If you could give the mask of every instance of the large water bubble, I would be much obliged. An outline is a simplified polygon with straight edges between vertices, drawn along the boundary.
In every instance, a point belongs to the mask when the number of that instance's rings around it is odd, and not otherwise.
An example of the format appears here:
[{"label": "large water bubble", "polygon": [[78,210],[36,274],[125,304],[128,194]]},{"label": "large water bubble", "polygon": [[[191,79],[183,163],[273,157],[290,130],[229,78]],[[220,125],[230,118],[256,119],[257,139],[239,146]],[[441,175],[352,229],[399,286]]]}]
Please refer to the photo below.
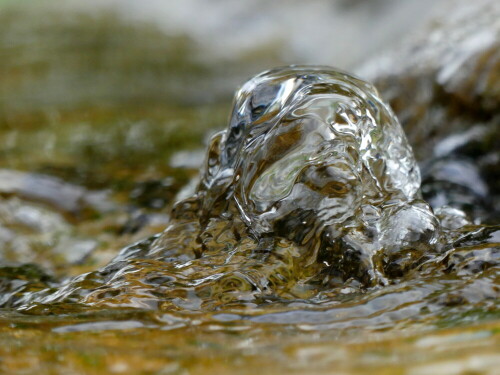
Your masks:
[{"label": "large water bubble", "polygon": [[420,174],[411,148],[398,121],[388,106],[382,102],[372,85],[348,74],[325,67],[293,66],[264,72],[245,83],[236,95],[228,129],[214,136],[208,152],[206,169],[195,198],[199,203],[202,225],[215,217],[228,217],[236,213],[257,240],[279,235],[309,249],[304,255],[311,263],[321,258],[326,264],[344,262],[350,273],[358,267],[352,276],[373,279],[378,277],[372,258],[394,259],[407,251],[418,253],[417,257],[437,241],[437,222],[428,206],[419,200]]},{"label": "large water bubble", "polygon": [[205,168],[193,195],[175,204],[170,224],[162,234],[122,250],[116,258],[103,268],[77,277],[60,284],[10,283],[0,304],[30,310],[83,307],[99,308],[105,306],[137,307],[170,311],[211,311],[237,303],[250,303],[256,307],[259,301],[320,298],[348,285],[359,288],[388,284],[436,255],[443,243],[440,225],[429,206],[420,199],[420,175],[414,156],[400,125],[388,106],[383,103],[372,85],[347,74],[324,67],[294,66],[267,71],[250,80],[237,92],[228,128],[214,136],[208,148]]}]

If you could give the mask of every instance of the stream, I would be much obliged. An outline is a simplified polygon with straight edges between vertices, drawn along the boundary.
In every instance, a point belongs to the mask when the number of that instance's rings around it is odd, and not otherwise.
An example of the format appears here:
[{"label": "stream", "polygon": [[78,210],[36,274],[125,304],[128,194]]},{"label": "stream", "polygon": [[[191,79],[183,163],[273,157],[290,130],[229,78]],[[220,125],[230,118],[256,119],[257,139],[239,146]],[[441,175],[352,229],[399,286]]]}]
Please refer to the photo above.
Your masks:
[{"label": "stream", "polygon": [[[113,2],[97,10],[67,2],[33,5],[0,4],[0,78],[0,372],[11,374],[106,374],[110,373],[163,374],[287,373],[296,374],[497,374],[500,363],[500,134],[500,6],[492,1],[446,0],[432,11],[409,3],[407,11],[422,12],[421,22],[395,24],[405,41],[396,48],[389,32],[377,35],[377,52],[367,47],[340,60],[341,69],[329,66],[340,50],[302,49],[300,34],[290,33],[290,44],[243,44],[240,33],[223,39],[233,54],[220,52],[195,27],[187,33],[183,22],[168,28],[158,23],[160,4],[130,17],[131,3],[115,12]],[[335,2],[335,17],[363,18],[370,4]],[[381,0],[379,6],[397,15],[406,11]],[[283,13],[292,15],[300,6],[291,2]],[[225,27],[211,28],[207,12],[206,28],[225,34]],[[236,6],[231,14],[247,14],[248,8]],[[372,9],[373,22],[385,19]],[[193,0],[185,8],[202,6]],[[182,5],[173,12],[182,17]],[[208,44],[213,54],[203,55]],[[244,30],[254,32],[251,22]]]}]

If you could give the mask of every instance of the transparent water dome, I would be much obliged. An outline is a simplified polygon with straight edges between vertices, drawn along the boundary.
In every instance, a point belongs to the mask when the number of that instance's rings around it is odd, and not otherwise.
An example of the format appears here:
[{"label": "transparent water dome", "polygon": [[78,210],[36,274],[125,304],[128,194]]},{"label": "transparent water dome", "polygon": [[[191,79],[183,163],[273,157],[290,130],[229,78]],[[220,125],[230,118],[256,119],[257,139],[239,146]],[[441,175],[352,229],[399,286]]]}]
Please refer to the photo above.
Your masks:
[{"label": "transparent water dome", "polygon": [[[376,328],[389,324],[440,315],[448,300],[476,298],[470,308],[489,304],[490,295],[477,293],[478,288],[494,283],[494,270],[498,262],[497,227],[471,227],[462,211],[442,208],[435,214],[420,197],[420,176],[412,151],[398,122],[389,107],[381,101],[372,85],[345,73],[325,67],[292,66],[267,71],[250,80],[237,92],[228,128],[213,137],[207,150],[205,167],[191,196],[177,203],[172,210],[170,222],[164,232],[125,248],[107,266],[60,282],[30,268],[19,267],[10,271],[17,276],[4,282],[0,305],[31,314],[74,313],[84,310],[97,314],[106,309],[138,309],[148,312],[149,323],[158,326],[187,326],[202,321],[211,325],[242,324],[263,324],[308,325],[312,330],[327,326]],[[452,277],[453,283],[443,282]]]},{"label": "transparent water dome", "polygon": [[[382,102],[372,85],[348,74],[327,67],[293,66],[266,71],[250,80],[236,93],[233,110],[228,129],[216,135],[211,143],[205,173],[196,196],[202,203],[200,215],[203,221],[236,210],[255,238],[282,236],[308,248],[306,256],[311,262],[318,261],[318,254],[327,258],[343,257],[347,251],[353,254],[363,271],[370,270],[370,278],[376,278],[371,259],[383,249],[403,252],[407,247],[413,250],[436,243],[437,223],[428,206],[419,200],[420,174],[411,148],[398,121],[388,106]],[[347,248],[326,250],[330,245],[338,247],[341,242],[346,244]]]}]

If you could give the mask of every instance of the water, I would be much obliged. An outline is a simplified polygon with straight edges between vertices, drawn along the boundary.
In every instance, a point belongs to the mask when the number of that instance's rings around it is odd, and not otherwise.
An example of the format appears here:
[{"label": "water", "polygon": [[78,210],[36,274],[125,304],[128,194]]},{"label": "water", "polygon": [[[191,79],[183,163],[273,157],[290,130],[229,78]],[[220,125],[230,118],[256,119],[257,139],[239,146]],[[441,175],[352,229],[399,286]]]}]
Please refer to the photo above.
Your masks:
[{"label": "water", "polygon": [[[374,330],[403,327],[433,320],[497,311],[498,297],[499,227],[469,226],[464,213],[455,209],[439,209],[437,218],[430,207],[420,199],[418,167],[398,121],[371,85],[347,74],[326,68],[306,67],[289,67],[264,72],[246,83],[237,93],[228,130],[214,135],[208,149],[205,170],[195,194],[174,206],[171,220],[164,232],[122,250],[114,260],[101,269],[61,282],[27,266],[1,268],[4,278],[1,304],[22,313],[39,315],[89,313],[98,316],[109,309],[136,309],[154,322],[132,323],[161,328],[188,327],[201,322],[223,330],[227,327],[247,329],[254,324],[287,327],[309,331],[363,328]],[[89,324],[58,328],[57,332],[99,329],[100,325]],[[112,330],[114,322],[105,326]]]},{"label": "water", "polygon": [[[214,101],[211,73],[184,63],[191,52],[179,55],[179,70],[171,54],[164,64],[154,56],[173,41],[148,27],[126,26],[115,18],[61,18],[62,30],[84,26],[97,31],[85,46],[70,50],[71,38],[51,49],[25,47],[52,69],[42,70],[22,59],[4,58],[2,65],[31,77],[36,96],[20,95],[15,81],[7,81],[0,120],[1,163],[0,202],[0,373],[143,373],[147,374],[246,373],[378,373],[382,374],[475,373],[495,374],[499,366],[498,287],[499,228],[494,218],[496,186],[495,54],[474,49],[468,61],[478,56],[478,65],[462,63],[460,73],[438,82],[429,70],[413,75],[403,63],[388,69],[391,79],[378,78],[377,85],[403,121],[409,143],[397,120],[371,84],[327,67],[294,67],[264,73],[247,82],[236,95],[232,114],[228,105]],[[96,67],[63,64],[67,79],[58,81],[56,73],[67,52],[103,57],[102,73],[113,67],[114,75],[101,74],[75,87],[68,84]],[[228,129],[214,135],[209,144],[201,178],[196,178],[201,157],[189,148],[199,148],[208,129],[219,128],[230,111]],[[489,79],[481,92],[455,81],[476,74]],[[130,76],[145,85],[126,92],[121,89]],[[471,20],[456,21],[461,30],[472,35]],[[412,45],[407,64],[422,67]],[[169,80],[176,71],[183,71],[189,80]],[[430,46],[424,57],[439,55],[443,50]],[[22,30],[44,26],[34,20]],[[5,33],[12,42],[22,34]],[[413,152],[420,162],[421,179]],[[233,79],[223,82],[234,89]],[[441,62],[437,72],[447,71]]]},{"label": "water", "polygon": [[[443,207],[434,212],[421,198],[419,170],[402,129],[389,107],[381,101],[372,85],[351,76],[325,67],[286,67],[265,72],[250,80],[237,92],[228,128],[211,138],[203,174],[193,195],[175,204],[166,231],[123,249],[107,266],[62,281],[33,265],[1,266],[2,284],[0,327],[6,334],[2,340],[5,348],[14,346],[22,351],[3,350],[7,370],[40,366],[48,371],[62,371],[105,372],[183,373],[242,370],[240,366],[265,366],[268,372],[309,371],[311,359],[318,374],[339,367],[352,374],[371,368],[385,371],[411,365],[414,374],[450,368],[428,353],[441,345],[460,368],[489,369],[499,362],[491,351],[498,342],[496,326],[487,322],[498,316],[498,263],[500,255],[500,227],[473,225],[459,209]],[[422,367],[414,356],[420,353],[439,363]],[[442,329],[477,322],[465,332]],[[434,331],[441,326],[441,333],[423,337],[422,333]],[[145,357],[134,349],[139,346],[149,354]]]}]

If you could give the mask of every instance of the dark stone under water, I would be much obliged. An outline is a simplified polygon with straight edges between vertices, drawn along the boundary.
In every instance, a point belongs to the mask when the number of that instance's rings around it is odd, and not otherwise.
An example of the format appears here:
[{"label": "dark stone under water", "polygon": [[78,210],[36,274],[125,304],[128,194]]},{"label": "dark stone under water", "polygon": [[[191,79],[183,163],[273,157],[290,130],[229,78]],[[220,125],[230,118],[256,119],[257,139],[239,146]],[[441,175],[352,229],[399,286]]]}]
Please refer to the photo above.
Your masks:
[{"label": "dark stone under water", "polygon": [[348,74],[325,67],[292,66],[267,71],[250,80],[237,92],[228,129],[215,135],[210,142],[200,183],[192,196],[175,204],[170,223],[163,233],[126,248],[104,268],[66,280],[56,280],[34,266],[1,267],[1,306],[27,314],[55,314],[130,308],[167,313],[178,318],[162,321],[161,325],[189,325],[194,317],[211,322],[238,320],[323,327],[368,326],[374,328],[409,320],[417,321],[440,316],[495,312],[499,299],[499,278],[500,232],[497,226],[473,225],[461,210],[443,206],[435,211],[421,198],[419,169],[401,126],[389,107],[382,102],[373,86]]}]

